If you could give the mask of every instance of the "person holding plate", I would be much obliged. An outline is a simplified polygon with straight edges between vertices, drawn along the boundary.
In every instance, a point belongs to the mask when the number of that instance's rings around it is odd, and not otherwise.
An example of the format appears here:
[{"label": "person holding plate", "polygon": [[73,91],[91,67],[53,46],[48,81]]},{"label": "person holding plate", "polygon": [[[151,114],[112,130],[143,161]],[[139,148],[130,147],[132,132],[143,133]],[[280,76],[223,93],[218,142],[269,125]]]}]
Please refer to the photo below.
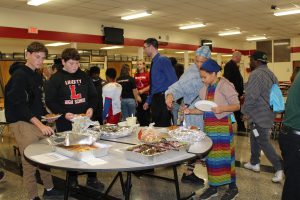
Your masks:
[{"label": "person holding plate", "polygon": [[[26,63],[17,62],[12,64],[9,70],[11,77],[5,87],[5,114],[6,120],[9,124],[9,130],[15,138],[21,154],[22,167],[23,173],[23,180],[24,186],[27,191],[29,199],[39,200],[36,176],[37,167],[33,165],[25,159],[23,151],[26,147],[45,138],[54,134],[54,130],[51,127],[47,126],[41,122],[41,117],[46,114],[46,110],[42,101],[42,93],[43,85],[42,76],[36,72],[36,69],[40,69],[43,65],[43,61],[47,58],[48,50],[42,43],[37,42],[33,42],[27,46],[26,57]],[[51,173],[43,168],[39,168],[39,172],[44,186],[45,187],[43,195],[45,199],[51,197],[56,200],[64,194],[54,188]]]},{"label": "person holding plate", "polygon": [[212,107],[210,112],[204,112],[194,108],[194,109],[185,108],[184,113],[187,114],[203,114],[204,124],[204,132],[213,140],[213,145],[211,150],[206,158],[206,163],[208,175],[208,180],[209,188],[202,193],[199,198],[201,200],[208,199],[218,195],[218,187],[224,185],[229,185],[229,188],[221,199],[224,200],[230,200],[235,198],[238,194],[238,189],[236,185],[235,162],[235,156],[232,125],[233,119],[233,112],[240,109],[238,95],[233,84],[223,77],[219,78],[217,74],[221,69],[217,62],[209,58],[202,66],[200,69],[200,75],[205,86],[200,89],[199,95],[201,99],[215,102],[218,106]]}]

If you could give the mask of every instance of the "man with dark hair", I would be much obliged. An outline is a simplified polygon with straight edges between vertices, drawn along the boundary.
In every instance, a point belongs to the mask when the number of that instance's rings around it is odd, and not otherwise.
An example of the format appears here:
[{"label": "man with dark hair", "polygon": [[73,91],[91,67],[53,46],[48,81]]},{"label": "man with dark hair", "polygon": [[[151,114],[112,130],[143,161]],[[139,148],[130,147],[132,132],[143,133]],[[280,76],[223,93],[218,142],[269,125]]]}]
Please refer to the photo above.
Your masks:
[{"label": "man with dark hair", "polygon": [[120,101],[122,90],[122,86],[118,83],[116,83],[116,70],[113,68],[108,68],[106,71],[106,79],[108,83],[103,87],[103,96],[104,102],[103,115],[103,119],[104,123],[116,124],[120,121],[121,115],[121,99]]},{"label": "man with dark hair", "polygon": [[97,108],[94,112],[94,114],[93,119],[99,121],[100,124],[103,124],[102,114],[103,110],[103,102],[102,93],[102,89],[104,82],[99,76],[100,74],[100,68],[96,66],[92,66],[89,71],[89,75],[92,80],[93,83],[96,89],[98,98],[97,96],[98,101]]},{"label": "man with dark hair", "polygon": [[[63,115],[56,121],[56,127],[58,132],[67,131],[72,130],[72,125],[70,120],[74,118],[76,114],[80,114],[84,113],[87,117],[91,118],[93,114],[94,110],[96,110],[98,101],[97,97],[97,93],[94,85],[91,80],[86,73],[79,69],[79,64],[80,56],[78,52],[75,48],[68,48],[62,51],[62,59],[63,69],[54,74],[50,79],[46,85],[45,99],[47,107],[54,113]],[[104,184],[97,180],[97,174],[94,172],[89,172],[87,180],[87,186],[100,190],[104,188]],[[70,174],[71,185],[74,189],[78,188],[77,176],[77,172]]]},{"label": "man with dark hair", "polygon": [[[224,74],[223,76],[231,82],[235,87],[235,88],[239,95],[239,97],[240,103],[242,99],[243,100],[244,87],[243,78],[240,72],[239,67],[237,64],[240,63],[242,54],[238,51],[234,51],[232,55],[232,59],[225,64],[224,70]],[[238,131],[244,132],[246,131],[244,123],[242,119],[242,115],[240,110],[234,112],[235,117],[237,122]]]},{"label": "man with dark hair", "polygon": [[165,103],[165,92],[168,88],[171,85],[177,81],[177,77],[174,69],[172,65],[170,60],[166,57],[161,56],[158,50],[158,41],[154,38],[149,38],[144,41],[144,50],[148,56],[152,58],[150,73],[150,93],[143,107],[147,110],[151,104],[151,112],[152,120],[155,124],[155,126],[162,127],[167,127],[171,125],[171,120],[172,114],[168,109]]},{"label": "man with dark hair", "polygon": [[[41,75],[36,72],[36,69],[41,68],[48,52],[47,48],[41,43],[37,42],[33,42],[27,47],[26,58],[26,64],[22,63],[15,63],[11,66],[10,70],[11,77],[5,88],[5,112],[6,120],[9,124],[9,129],[14,136],[20,150],[23,170],[23,183],[28,193],[29,199],[39,200],[36,178],[35,176],[37,168],[28,162],[24,157],[23,151],[27,146],[53,134],[54,132],[51,127],[45,125],[40,121],[42,116],[46,114],[46,110],[42,101],[42,90],[43,84]],[[45,187],[43,197],[46,199],[50,197],[57,197],[62,195],[54,188],[50,172],[39,168],[40,176]]]},{"label": "man with dark hair", "polygon": [[267,55],[263,52],[259,51],[255,51],[250,58],[250,67],[254,69],[251,73],[247,84],[245,90],[245,102],[242,108],[243,115],[244,113],[249,120],[251,131],[250,139],[251,147],[251,156],[250,161],[244,165],[245,168],[256,172],[260,172],[260,154],[262,150],[268,159],[272,164],[276,172],[274,177],[272,179],[273,182],[280,182],[283,178],[283,172],[281,164],[281,159],[277,154],[274,148],[270,142],[270,129],[272,128],[275,115],[271,109],[269,103],[269,99],[271,87],[275,83],[279,84],[277,79],[273,72],[268,69],[267,64]]}]

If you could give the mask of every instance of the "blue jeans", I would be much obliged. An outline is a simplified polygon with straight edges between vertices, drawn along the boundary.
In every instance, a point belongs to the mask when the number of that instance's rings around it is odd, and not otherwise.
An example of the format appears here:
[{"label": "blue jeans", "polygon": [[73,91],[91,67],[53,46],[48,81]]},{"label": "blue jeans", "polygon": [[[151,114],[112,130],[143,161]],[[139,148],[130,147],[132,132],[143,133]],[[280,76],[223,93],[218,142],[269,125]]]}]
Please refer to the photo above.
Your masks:
[{"label": "blue jeans", "polygon": [[122,117],[122,121],[125,121],[127,117],[129,117],[133,115],[135,116],[136,112],[136,103],[135,99],[130,98],[126,98],[121,100],[121,107]]}]

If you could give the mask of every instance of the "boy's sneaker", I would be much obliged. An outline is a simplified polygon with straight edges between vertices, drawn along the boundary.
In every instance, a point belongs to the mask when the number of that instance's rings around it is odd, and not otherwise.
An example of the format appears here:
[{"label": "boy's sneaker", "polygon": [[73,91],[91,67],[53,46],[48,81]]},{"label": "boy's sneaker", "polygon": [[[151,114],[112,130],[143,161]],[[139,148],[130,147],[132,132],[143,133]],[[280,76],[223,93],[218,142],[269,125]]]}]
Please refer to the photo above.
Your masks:
[{"label": "boy's sneaker", "polygon": [[36,197],[34,198],[32,199],[34,200],[41,200],[40,197]]},{"label": "boy's sneaker", "polygon": [[245,165],[244,163],[244,168],[257,172],[260,172],[260,164],[253,165],[249,162],[248,161]]},{"label": "boy's sneaker", "polygon": [[5,180],[6,174],[2,169],[0,172],[0,182],[3,182]]},{"label": "boy's sneaker", "polygon": [[88,188],[89,187],[97,190],[103,190],[105,186],[102,182],[101,182],[95,177],[88,177],[87,180],[86,184]]},{"label": "boy's sneaker", "polygon": [[210,198],[218,196],[218,193],[217,188],[212,187],[208,187],[210,188],[206,189],[204,193],[203,193],[199,196],[199,200],[209,200]]},{"label": "boy's sneaker", "polygon": [[239,193],[237,188],[233,188],[235,189],[228,189],[224,195],[222,196],[221,200],[233,200],[238,196],[238,192]]},{"label": "boy's sneaker", "polygon": [[45,188],[44,191],[43,196],[44,200],[49,200],[47,199],[51,200],[49,199],[53,200],[51,199],[55,200],[54,199],[56,200],[60,198],[64,197],[64,193],[63,192],[58,190],[54,188],[52,189],[49,191],[48,192]]},{"label": "boy's sneaker", "polygon": [[183,173],[181,180],[181,182],[185,183],[189,183],[202,185],[204,184],[204,180],[198,177],[193,173],[189,175],[186,175],[186,173]]},{"label": "boy's sneaker", "polygon": [[275,174],[273,178],[272,177],[272,182],[276,183],[280,182],[283,178],[284,175],[282,174],[284,174],[283,171],[284,170],[278,170]]}]

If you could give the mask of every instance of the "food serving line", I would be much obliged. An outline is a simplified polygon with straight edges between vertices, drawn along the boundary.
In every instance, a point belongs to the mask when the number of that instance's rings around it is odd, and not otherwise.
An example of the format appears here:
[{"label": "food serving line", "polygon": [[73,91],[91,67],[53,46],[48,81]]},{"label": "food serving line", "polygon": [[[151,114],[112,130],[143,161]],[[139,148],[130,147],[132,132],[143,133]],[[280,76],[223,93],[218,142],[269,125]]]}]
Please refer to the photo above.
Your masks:
[{"label": "food serving line", "polygon": [[[133,171],[137,171],[161,167],[166,167],[171,166],[173,170],[174,179],[160,177],[166,180],[174,182],[175,186],[177,199],[187,199],[194,195],[194,193],[189,196],[190,197],[181,198],[178,180],[177,170],[177,166],[184,162],[195,158],[200,157],[208,152],[212,146],[212,140],[206,136],[198,142],[194,149],[196,148],[197,154],[187,152],[185,148],[178,150],[169,150],[167,154],[162,154],[161,160],[159,156],[139,156],[134,152],[128,152],[127,149],[134,147],[133,145],[137,145],[142,144],[138,138],[138,134],[141,128],[137,128],[137,130],[125,137],[115,138],[104,137],[105,139],[97,140],[101,145],[107,147],[103,149],[104,153],[100,152],[103,157],[86,160],[82,159],[78,160],[64,156],[55,152],[57,149],[54,145],[49,145],[49,141],[45,140],[30,145],[25,149],[24,154],[25,157],[37,165],[42,165],[51,168],[66,170],[66,178],[64,199],[68,199],[69,193],[69,186],[70,182],[69,177],[70,172],[74,171],[89,172],[118,172],[104,193],[103,199],[107,196],[117,179],[120,178],[121,186],[125,200],[129,200],[130,196],[130,192],[132,184],[131,179],[131,174]],[[125,185],[124,186],[122,172],[126,172],[127,178]]]}]

